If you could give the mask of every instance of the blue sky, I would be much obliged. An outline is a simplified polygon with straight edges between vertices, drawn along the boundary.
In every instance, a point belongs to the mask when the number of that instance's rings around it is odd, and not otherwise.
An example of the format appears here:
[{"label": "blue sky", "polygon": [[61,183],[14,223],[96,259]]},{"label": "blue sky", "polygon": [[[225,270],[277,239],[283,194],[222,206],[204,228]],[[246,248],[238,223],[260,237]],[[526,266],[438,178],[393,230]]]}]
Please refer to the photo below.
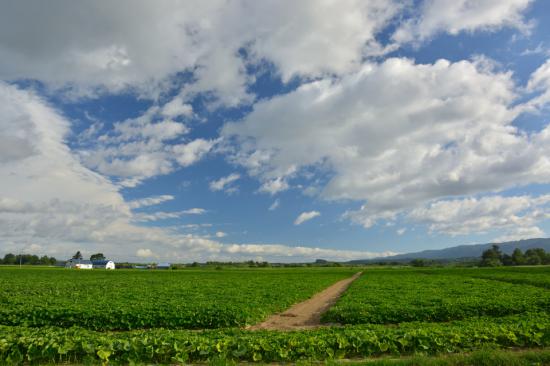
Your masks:
[{"label": "blue sky", "polygon": [[335,1],[271,2],[231,1],[171,2],[151,2],[37,2],[2,2],[0,15],[0,174],[0,253],[27,251],[65,257],[79,250],[87,254],[100,251],[117,260],[148,261],[242,260],[301,261],[319,258],[342,260],[372,257],[472,243],[546,237],[550,231],[550,130],[548,119],[550,93],[550,4],[544,1],[516,0]]}]

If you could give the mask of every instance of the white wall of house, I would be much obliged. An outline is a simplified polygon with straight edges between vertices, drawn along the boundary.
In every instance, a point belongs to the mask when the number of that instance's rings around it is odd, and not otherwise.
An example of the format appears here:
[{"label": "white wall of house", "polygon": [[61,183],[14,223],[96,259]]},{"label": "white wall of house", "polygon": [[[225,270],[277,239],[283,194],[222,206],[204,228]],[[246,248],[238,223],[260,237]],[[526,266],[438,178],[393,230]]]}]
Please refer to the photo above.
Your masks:
[{"label": "white wall of house", "polygon": [[110,260],[103,264],[97,264],[99,263],[93,264],[92,262],[88,261],[73,259],[71,259],[66,262],[65,266],[66,268],[85,269],[94,269],[92,268],[101,269],[115,270],[116,266],[114,262]]},{"label": "white wall of house", "polygon": [[85,261],[85,263],[83,263],[79,260],[75,259],[71,259],[67,261],[65,265],[66,268],[85,269],[93,269],[93,264],[88,261]]},{"label": "white wall of house", "polygon": [[112,261],[108,261],[107,263],[103,265],[104,264],[98,265],[100,264],[93,265],[93,268],[101,269],[114,270],[116,267],[114,262]]}]

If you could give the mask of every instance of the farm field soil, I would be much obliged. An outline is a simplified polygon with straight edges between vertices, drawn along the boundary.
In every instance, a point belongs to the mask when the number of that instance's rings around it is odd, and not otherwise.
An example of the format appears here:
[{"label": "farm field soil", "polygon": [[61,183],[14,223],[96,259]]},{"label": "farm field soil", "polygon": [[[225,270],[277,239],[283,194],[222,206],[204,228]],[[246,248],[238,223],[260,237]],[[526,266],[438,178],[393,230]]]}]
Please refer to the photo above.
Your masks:
[{"label": "farm field soil", "polygon": [[363,272],[359,272],[349,278],[339,281],[305,301],[294,305],[289,309],[279,314],[275,314],[259,324],[246,328],[252,330],[266,329],[269,330],[285,330],[302,329],[318,327],[322,325],[321,320],[321,315],[331,307],[346,290],[352,282],[358,278]]}]

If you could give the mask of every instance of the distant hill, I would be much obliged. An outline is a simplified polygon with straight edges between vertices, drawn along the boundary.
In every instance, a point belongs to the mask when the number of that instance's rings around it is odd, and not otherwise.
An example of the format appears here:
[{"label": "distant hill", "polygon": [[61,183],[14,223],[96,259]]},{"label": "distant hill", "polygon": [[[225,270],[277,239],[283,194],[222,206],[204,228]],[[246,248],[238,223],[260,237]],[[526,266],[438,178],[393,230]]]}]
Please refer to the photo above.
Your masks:
[{"label": "distant hill", "polygon": [[530,239],[500,243],[475,244],[471,245],[463,245],[437,250],[426,250],[418,252],[402,254],[393,256],[380,258],[350,261],[349,263],[368,263],[384,261],[405,261],[415,259],[450,260],[469,258],[481,258],[482,252],[490,248],[493,244],[497,244],[503,253],[511,254],[515,248],[520,248],[524,253],[527,249],[538,248],[543,248],[546,252],[550,251],[550,238],[537,238],[535,239]]}]

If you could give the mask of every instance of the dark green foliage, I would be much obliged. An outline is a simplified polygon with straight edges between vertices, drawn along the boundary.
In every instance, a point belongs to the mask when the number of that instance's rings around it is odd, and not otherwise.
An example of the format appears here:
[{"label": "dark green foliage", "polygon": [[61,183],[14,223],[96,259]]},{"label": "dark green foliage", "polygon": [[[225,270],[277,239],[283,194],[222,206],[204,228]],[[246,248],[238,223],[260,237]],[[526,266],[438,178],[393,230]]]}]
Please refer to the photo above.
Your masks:
[{"label": "dark green foliage", "polygon": [[435,261],[431,260],[423,259],[415,259],[410,262],[410,264],[414,267],[427,267],[431,266],[435,264]]},{"label": "dark green foliage", "polygon": [[95,253],[90,256],[90,260],[92,261],[97,260],[105,260],[106,258],[103,253]]},{"label": "dark green foliage", "polygon": [[550,264],[550,253],[546,253],[544,249],[540,248],[530,249],[526,250],[525,254],[518,248],[515,249],[511,256],[501,252],[498,245],[493,245],[491,248],[483,252],[480,265],[486,267],[494,267],[502,265],[508,266],[525,265],[533,265]]},{"label": "dark green foliage", "polygon": [[513,253],[512,256],[512,263],[516,265],[521,265],[525,264],[525,258],[521,250],[522,249],[516,248]]},{"label": "dark green foliage", "polygon": [[36,255],[26,254],[15,255],[11,253],[7,253],[2,260],[0,258],[0,264],[11,265],[21,264],[22,265],[52,265],[56,264],[57,260],[53,257],[44,256],[40,257]]},{"label": "dark green foliage", "polygon": [[489,249],[483,252],[482,255],[481,265],[486,266],[493,267],[502,265],[502,257],[503,257],[502,253],[499,248],[498,245],[494,245]]},{"label": "dark green foliage", "polygon": [[0,360],[7,364],[58,362],[108,362],[112,364],[146,363],[172,364],[221,360],[274,362],[288,362],[300,360],[319,360],[405,354],[423,354],[427,355],[471,351],[489,346],[493,348],[506,347],[538,347],[550,345],[550,320],[547,315],[525,314],[520,317],[515,316],[499,319],[481,318],[444,324],[424,323],[413,323],[403,324],[399,327],[389,327],[372,325],[290,332],[260,331],[248,331],[232,329],[197,332],[167,330],[163,329],[110,333],[100,333],[78,328],[54,328],[0,327]]},{"label": "dark green foliage", "polygon": [[528,249],[525,253],[525,260],[526,264],[533,265],[550,264],[550,254],[547,254],[544,249],[538,248],[534,249]]},{"label": "dark green foliage", "polygon": [[3,264],[12,265],[17,263],[16,261],[16,257],[14,254],[10,253],[9,253],[5,255],[3,260],[2,263]]}]

